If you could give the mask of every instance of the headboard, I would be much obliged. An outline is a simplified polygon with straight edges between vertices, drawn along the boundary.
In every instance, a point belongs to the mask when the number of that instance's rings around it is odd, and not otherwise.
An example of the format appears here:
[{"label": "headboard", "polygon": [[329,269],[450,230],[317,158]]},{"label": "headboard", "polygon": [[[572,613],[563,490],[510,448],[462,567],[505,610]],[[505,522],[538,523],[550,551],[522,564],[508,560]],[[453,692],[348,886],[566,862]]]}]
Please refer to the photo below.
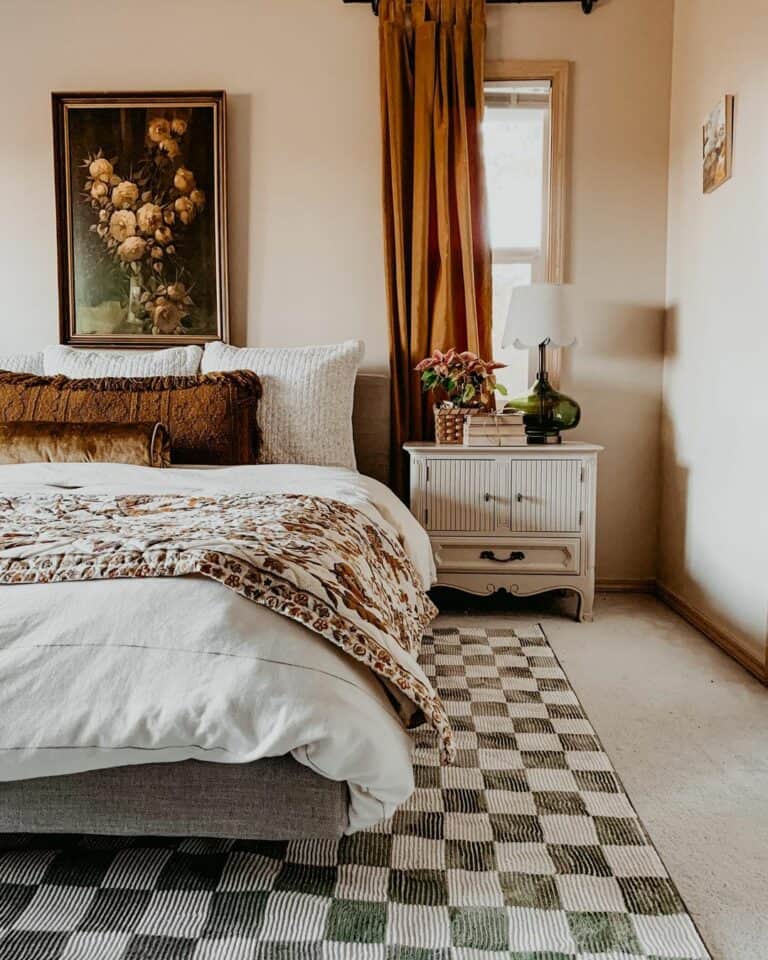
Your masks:
[{"label": "headboard", "polygon": [[385,483],[389,483],[390,439],[390,377],[385,374],[360,373],[356,381],[353,420],[353,428],[358,469],[362,473]]}]

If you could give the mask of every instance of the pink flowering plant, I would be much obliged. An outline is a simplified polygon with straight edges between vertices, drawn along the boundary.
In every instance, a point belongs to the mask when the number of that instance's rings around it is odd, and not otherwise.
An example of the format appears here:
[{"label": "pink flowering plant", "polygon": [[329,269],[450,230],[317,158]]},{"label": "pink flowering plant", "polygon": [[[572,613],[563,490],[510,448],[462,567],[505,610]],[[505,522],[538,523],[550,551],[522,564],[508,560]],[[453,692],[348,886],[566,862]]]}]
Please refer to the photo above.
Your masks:
[{"label": "pink flowering plant", "polygon": [[494,391],[506,396],[508,390],[496,380],[495,371],[504,368],[505,364],[486,361],[469,351],[459,352],[452,348],[445,353],[437,349],[433,355],[420,362],[415,369],[420,373],[424,391],[439,391],[443,393],[448,404],[459,407],[464,407],[480,403],[487,404]]}]

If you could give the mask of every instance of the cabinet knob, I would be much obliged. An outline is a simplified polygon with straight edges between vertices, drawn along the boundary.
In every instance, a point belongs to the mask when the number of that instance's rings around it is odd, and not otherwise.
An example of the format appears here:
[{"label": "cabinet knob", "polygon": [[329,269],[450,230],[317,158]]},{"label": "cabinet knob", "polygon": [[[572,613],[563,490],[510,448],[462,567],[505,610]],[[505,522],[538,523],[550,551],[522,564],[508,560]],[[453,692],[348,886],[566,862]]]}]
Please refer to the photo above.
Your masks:
[{"label": "cabinet knob", "polygon": [[518,492],[516,496],[516,500],[519,504],[523,501],[523,497],[522,493]]},{"label": "cabinet knob", "polygon": [[490,493],[485,493],[484,497],[485,501],[486,502],[490,502],[491,498],[491,497]]}]

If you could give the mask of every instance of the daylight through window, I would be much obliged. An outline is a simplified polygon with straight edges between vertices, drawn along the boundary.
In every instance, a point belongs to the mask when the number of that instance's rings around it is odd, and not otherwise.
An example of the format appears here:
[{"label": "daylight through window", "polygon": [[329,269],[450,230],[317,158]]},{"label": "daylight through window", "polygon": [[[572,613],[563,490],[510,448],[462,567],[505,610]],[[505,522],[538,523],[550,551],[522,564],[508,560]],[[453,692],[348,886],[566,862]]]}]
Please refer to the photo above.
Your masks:
[{"label": "daylight through window", "polygon": [[501,343],[511,292],[515,286],[545,281],[547,277],[547,247],[549,204],[551,85],[549,81],[509,81],[496,80],[485,83],[486,109],[483,129],[493,267],[493,340],[495,357],[508,364],[499,377],[513,396],[524,392],[529,384],[529,357],[527,352],[501,348]]}]

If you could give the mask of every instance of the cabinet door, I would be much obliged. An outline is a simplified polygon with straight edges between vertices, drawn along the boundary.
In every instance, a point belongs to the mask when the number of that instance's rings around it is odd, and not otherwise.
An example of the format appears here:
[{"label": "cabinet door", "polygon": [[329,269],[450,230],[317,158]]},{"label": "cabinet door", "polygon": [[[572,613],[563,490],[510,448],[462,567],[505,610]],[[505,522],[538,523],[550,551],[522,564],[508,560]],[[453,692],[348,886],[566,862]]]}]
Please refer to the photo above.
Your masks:
[{"label": "cabinet door", "polygon": [[516,459],[511,461],[510,526],[514,532],[575,532],[580,530],[582,505],[582,464],[580,460],[549,459]]},{"label": "cabinet door", "polygon": [[494,483],[496,465],[494,460],[462,458],[428,459],[426,466],[426,502],[425,525],[428,530],[439,531],[489,531],[495,528]]}]

